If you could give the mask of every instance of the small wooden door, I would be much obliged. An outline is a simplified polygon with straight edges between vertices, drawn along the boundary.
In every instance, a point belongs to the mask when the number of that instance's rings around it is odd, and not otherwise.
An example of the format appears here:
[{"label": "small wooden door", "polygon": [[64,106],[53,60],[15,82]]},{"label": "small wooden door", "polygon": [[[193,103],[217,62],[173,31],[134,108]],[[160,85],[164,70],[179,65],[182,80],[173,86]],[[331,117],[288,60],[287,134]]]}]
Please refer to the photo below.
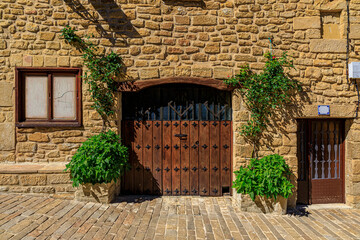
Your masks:
[{"label": "small wooden door", "polygon": [[340,203],[344,202],[344,121],[331,119],[327,120],[303,120],[299,121],[298,141],[298,157],[299,161],[298,170],[298,202],[304,204],[327,203]]},{"label": "small wooden door", "polygon": [[231,182],[231,138],[232,134],[231,111],[231,97],[229,93],[205,87],[175,84],[166,86],[146,89],[138,93],[123,93],[123,107],[122,136],[123,140],[130,150],[130,160],[131,170],[125,174],[122,180],[122,193],[127,194],[183,195],[202,195],[215,196],[230,192]]}]

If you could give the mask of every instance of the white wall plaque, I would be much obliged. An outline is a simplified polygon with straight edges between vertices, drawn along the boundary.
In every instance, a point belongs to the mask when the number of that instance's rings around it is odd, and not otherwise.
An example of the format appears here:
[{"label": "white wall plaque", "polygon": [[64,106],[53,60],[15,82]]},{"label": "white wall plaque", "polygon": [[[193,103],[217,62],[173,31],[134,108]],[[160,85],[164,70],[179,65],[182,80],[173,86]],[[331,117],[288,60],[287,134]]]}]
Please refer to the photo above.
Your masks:
[{"label": "white wall plaque", "polygon": [[330,115],[330,106],[328,105],[318,105],[318,115]]}]

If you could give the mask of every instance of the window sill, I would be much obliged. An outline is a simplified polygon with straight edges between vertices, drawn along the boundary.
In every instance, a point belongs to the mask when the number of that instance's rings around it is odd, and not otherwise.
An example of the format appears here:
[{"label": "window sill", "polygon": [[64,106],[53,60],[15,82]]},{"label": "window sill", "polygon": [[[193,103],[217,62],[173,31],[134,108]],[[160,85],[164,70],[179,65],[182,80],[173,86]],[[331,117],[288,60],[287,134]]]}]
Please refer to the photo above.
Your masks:
[{"label": "window sill", "polygon": [[82,124],[78,122],[18,122],[14,124],[16,125],[15,126],[19,128],[24,128],[41,127],[80,127]]}]

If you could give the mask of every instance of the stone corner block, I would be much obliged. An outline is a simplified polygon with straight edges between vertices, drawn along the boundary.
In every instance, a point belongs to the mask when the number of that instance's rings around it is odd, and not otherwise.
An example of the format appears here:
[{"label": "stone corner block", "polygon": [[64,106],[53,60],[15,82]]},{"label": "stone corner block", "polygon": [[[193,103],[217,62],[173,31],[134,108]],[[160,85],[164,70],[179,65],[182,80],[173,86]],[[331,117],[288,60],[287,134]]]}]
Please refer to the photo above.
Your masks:
[{"label": "stone corner block", "polygon": [[1,138],[0,145],[0,150],[14,150],[15,148],[15,127],[13,123],[1,123],[0,126],[0,140]]},{"label": "stone corner block", "polygon": [[360,24],[353,24],[351,25],[350,26],[350,32],[349,37],[352,39],[360,39]]},{"label": "stone corner block", "polygon": [[315,29],[320,29],[321,27],[321,25],[320,16],[316,16],[314,17],[297,17],[293,19],[293,24],[294,30],[298,30]]},{"label": "stone corner block", "polygon": [[346,53],[346,40],[344,39],[312,39],[314,40],[310,40],[310,51],[316,53]]}]

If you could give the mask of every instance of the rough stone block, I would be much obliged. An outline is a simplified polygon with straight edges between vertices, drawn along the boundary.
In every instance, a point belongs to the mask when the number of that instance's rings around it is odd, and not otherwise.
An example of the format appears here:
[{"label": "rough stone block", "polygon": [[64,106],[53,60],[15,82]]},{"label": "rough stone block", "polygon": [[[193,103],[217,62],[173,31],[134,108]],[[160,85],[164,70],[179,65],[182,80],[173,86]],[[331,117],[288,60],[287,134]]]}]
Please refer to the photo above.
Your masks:
[{"label": "rough stone block", "polygon": [[44,57],[42,56],[33,56],[33,66],[36,67],[42,67],[44,63]]},{"label": "rough stone block", "polygon": [[217,23],[217,18],[216,16],[204,15],[202,16],[194,16],[193,19],[193,25],[196,26],[207,26],[216,25]]},{"label": "rough stone block", "polygon": [[55,193],[55,188],[51,186],[34,186],[36,187],[31,187],[31,192],[34,193],[46,193],[48,194]]},{"label": "rough stone block", "polygon": [[0,150],[14,150],[15,148],[15,127],[13,123],[1,123],[0,126]]},{"label": "rough stone block", "polygon": [[230,68],[219,67],[215,67],[214,70],[214,78],[219,79],[225,79],[232,76],[233,74],[233,70]]},{"label": "rough stone block", "polygon": [[5,174],[1,174],[0,177],[0,185],[17,185],[19,184],[19,180],[17,175],[11,175]]},{"label": "rough stone block", "polygon": [[346,53],[346,40],[344,39],[314,39],[310,41],[310,51],[316,53]]},{"label": "rough stone block", "polygon": [[[18,152],[22,153],[29,152],[35,152],[37,149],[37,145],[36,143],[26,142],[21,142],[17,144],[17,148]],[[2,132],[1,130],[0,132]]]},{"label": "rough stone block", "polygon": [[70,65],[70,58],[65,56],[61,56],[63,57],[59,57],[58,60],[58,66],[61,67],[69,67]]},{"label": "rough stone block", "polygon": [[175,16],[175,24],[180,25],[190,25],[190,18],[187,16]]},{"label": "rough stone block", "polygon": [[49,142],[49,138],[47,134],[42,133],[38,132],[31,134],[28,136],[28,138],[30,141],[41,142]]},{"label": "rough stone block", "polygon": [[12,83],[4,82],[1,81],[0,84],[0,106],[12,106],[13,104],[13,92],[14,88]]},{"label": "rough stone block", "polygon": [[70,174],[66,173],[68,174],[52,174],[47,176],[48,185],[49,184],[68,184],[72,183],[70,179]]},{"label": "rough stone block", "polygon": [[212,77],[212,69],[207,67],[193,67],[192,72],[192,76],[197,77],[203,77],[208,78]]},{"label": "rough stone block", "polygon": [[297,17],[293,19],[293,22],[294,30],[298,30],[303,29],[303,30],[310,29],[320,29],[321,27],[321,25],[320,16],[315,16],[313,17]]},{"label": "rough stone block", "polygon": [[204,49],[206,53],[214,54],[219,53],[220,53],[220,44],[218,43],[208,43],[205,48],[206,49]]},{"label": "rough stone block", "polygon": [[45,185],[46,185],[46,175],[43,175],[34,174],[30,175],[20,175],[19,177],[20,181],[20,185],[27,186]]},{"label": "rough stone block", "polygon": [[16,186],[11,186],[8,188],[8,192],[21,193],[29,193],[30,191],[30,187]]},{"label": "rough stone block", "polygon": [[45,66],[48,67],[56,67],[57,65],[57,58],[53,56],[45,56]]},{"label": "rough stone block", "polygon": [[71,137],[82,136],[82,131],[78,130],[70,130],[66,131],[62,131],[54,132],[52,136],[52,137],[56,138]]},{"label": "rough stone block", "polygon": [[60,157],[60,152],[56,150],[55,151],[51,151],[46,155],[48,159],[49,158],[55,158]]},{"label": "rough stone block", "polygon": [[150,68],[146,69],[141,69],[140,72],[140,77],[141,79],[145,79],[158,78],[159,76],[159,72],[157,68]]},{"label": "rough stone block", "polygon": [[55,35],[55,33],[51,32],[40,32],[40,40],[48,41],[52,41],[54,39]]}]

